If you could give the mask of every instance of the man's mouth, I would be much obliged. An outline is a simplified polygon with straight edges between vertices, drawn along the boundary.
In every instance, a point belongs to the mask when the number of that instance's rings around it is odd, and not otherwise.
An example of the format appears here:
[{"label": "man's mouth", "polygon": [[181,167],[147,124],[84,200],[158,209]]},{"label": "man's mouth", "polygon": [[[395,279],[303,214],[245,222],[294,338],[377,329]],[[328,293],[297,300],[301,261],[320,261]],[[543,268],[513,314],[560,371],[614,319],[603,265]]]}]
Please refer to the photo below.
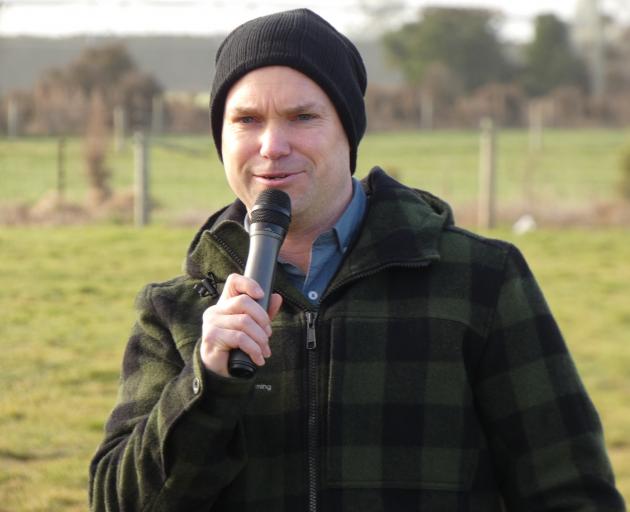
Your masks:
[{"label": "man's mouth", "polygon": [[262,178],[270,180],[278,180],[286,178],[291,175],[289,174],[277,174],[279,175],[267,176],[261,176]]},{"label": "man's mouth", "polygon": [[295,178],[300,172],[291,172],[289,173],[260,174],[253,175],[255,178],[268,184],[275,183],[279,185],[283,184],[287,184]]}]

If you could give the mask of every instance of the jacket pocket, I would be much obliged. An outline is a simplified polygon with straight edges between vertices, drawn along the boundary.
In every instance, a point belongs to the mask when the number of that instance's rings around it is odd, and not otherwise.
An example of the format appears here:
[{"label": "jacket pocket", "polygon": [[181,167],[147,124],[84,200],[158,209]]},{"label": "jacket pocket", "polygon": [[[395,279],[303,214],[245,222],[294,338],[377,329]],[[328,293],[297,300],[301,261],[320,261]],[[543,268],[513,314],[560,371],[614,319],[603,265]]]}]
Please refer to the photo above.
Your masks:
[{"label": "jacket pocket", "polygon": [[465,325],[453,321],[429,318],[370,318],[334,318],[331,323],[330,365],[326,427],[326,482],[329,487],[420,489],[442,491],[464,491],[470,489],[478,460],[480,429],[476,419],[465,363],[466,343],[474,342]]}]

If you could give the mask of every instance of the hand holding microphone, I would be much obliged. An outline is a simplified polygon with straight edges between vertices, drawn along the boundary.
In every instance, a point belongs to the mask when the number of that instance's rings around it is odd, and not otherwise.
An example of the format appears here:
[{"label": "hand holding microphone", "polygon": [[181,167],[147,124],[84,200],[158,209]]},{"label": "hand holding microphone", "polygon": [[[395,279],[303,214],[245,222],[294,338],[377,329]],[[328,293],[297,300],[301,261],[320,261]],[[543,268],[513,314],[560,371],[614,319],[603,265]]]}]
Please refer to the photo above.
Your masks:
[{"label": "hand holding microphone", "polygon": [[221,297],[215,306],[209,308],[204,312],[201,354],[205,367],[227,377],[226,365],[231,376],[241,378],[252,378],[256,370],[270,354],[268,339],[271,332],[270,321],[278,311],[281,303],[281,296],[271,294],[278,253],[288,230],[291,207],[289,195],[278,189],[267,189],[259,195],[250,213],[250,246],[244,276],[232,275],[227,280]]}]

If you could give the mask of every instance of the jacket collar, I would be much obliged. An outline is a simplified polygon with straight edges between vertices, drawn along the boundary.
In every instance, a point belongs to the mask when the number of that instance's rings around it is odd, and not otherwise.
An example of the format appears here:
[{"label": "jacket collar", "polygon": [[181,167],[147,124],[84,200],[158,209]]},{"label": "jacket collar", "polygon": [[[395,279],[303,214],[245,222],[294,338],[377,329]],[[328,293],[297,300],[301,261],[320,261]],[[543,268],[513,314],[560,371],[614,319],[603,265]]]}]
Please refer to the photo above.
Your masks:
[{"label": "jacket collar", "polygon": [[331,284],[331,288],[341,285],[359,275],[369,274],[390,266],[424,266],[439,259],[439,242],[443,227],[453,222],[451,211],[447,204],[428,193],[406,187],[389,176],[382,169],[375,167],[363,181],[368,199],[368,209],[358,237]]},{"label": "jacket collar", "polygon": [[[423,266],[439,259],[439,242],[443,228],[454,223],[449,205],[429,193],[409,188],[400,184],[376,166],[362,182],[368,198],[368,206],[360,233],[349,251],[332,283],[331,288],[341,286],[359,276],[369,274],[390,266]],[[230,273],[243,271],[249,245],[249,238],[242,225],[246,210],[242,202],[238,200],[209,218],[196,235],[189,249],[185,270],[191,277],[202,278],[211,270],[221,281]],[[280,289],[289,280],[278,271],[277,284]]]}]

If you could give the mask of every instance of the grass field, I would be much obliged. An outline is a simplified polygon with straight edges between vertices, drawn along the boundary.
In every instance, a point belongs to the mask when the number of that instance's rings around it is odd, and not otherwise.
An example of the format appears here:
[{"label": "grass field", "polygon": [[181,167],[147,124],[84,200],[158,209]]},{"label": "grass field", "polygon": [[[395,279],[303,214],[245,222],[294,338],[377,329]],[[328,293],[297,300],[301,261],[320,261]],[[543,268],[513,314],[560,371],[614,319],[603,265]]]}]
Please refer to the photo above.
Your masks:
[{"label": "grass field", "polygon": [[[0,512],[28,512],[82,511],[86,509],[88,462],[102,435],[103,424],[115,398],[120,359],[133,318],[132,302],[135,294],[145,282],[164,279],[177,273],[193,229],[157,227],[141,230],[125,227],[101,226],[40,229],[30,228],[5,228],[0,231],[0,250],[2,254],[0,308],[2,316],[0,339]],[[630,279],[630,232],[619,230],[595,231],[573,230],[569,231],[539,231],[515,240],[530,262],[561,325],[588,388],[603,418],[610,453],[623,494],[630,501],[630,410],[627,405],[630,394],[630,312],[628,294]],[[511,233],[501,232],[492,235],[512,239]]]},{"label": "grass field", "polygon": [[[545,133],[543,150],[535,152],[528,151],[528,132],[521,130],[505,130],[498,134],[498,195],[501,206],[526,203],[541,208],[553,201],[554,207],[583,205],[594,200],[606,201],[616,197],[621,175],[619,165],[622,150],[630,141],[630,134],[621,130],[599,130],[549,130]],[[457,208],[474,202],[477,194],[478,154],[479,135],[471,131],[461,132],[430,132],[378,133],[368,134],[361,144],[357,176],[364,176],[372,165],[380,165],[394,173],[407,184],[430,191],[444,198]],[[209,135],[194,137],[170,137],[165,141],[171,146],[181,146],[194,151],[177,151],[158,143],[153,145],[151,153],[152,195],[159,207],[154,216],[157,221],[176,221],[195,211],[210,211],[221,205],[229,192]],[[23,202],[33,204],[47,192],[56,189],[57,163],[57,140],[50,137],[14,140],[0,139],[0,204]],[[66,167],[66,196],[70,201],[81,202],[86,198],[82,153],[83,149],[81,138],[67,140]],[[112,173],[112,185],[118,191],[132,188],[133,154],[130,143],[120,154],[110,153],[107,161]]]}]

